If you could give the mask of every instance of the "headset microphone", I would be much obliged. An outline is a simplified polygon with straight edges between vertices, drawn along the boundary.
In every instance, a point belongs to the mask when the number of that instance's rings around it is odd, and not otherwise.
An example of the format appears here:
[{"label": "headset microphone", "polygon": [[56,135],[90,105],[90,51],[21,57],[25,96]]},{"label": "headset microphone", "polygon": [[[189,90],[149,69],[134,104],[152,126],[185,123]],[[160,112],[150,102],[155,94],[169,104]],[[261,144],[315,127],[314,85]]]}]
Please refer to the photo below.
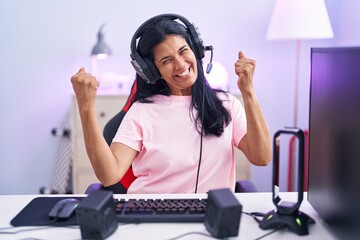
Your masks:
[{"label": "headset microphone", "polygon": [[205,52],[206,51],[210,50],[211,52],[210,62],[208,64],[206,69],[206,73],[209,74],[211,70],[213,65],[212,66],[213,52],[213,46],[206,46],[205,48]]}]

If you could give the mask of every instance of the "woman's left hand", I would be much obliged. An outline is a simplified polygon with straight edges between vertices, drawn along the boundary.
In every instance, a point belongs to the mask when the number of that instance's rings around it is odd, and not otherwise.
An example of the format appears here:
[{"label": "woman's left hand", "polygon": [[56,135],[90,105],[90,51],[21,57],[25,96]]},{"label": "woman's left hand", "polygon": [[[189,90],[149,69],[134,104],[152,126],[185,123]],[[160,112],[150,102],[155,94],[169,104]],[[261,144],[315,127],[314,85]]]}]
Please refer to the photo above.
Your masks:
[{"label": "woman's left hand", "polygon": [[241,92],[249,90],[252,90],[253,86],[253,78],[256,64],[255,60],[250,59],[246,57],[242,51],[239,51],[238,55],[238,59],[235,64],[235,72],[238,77],[237,84],[237,85]]}]

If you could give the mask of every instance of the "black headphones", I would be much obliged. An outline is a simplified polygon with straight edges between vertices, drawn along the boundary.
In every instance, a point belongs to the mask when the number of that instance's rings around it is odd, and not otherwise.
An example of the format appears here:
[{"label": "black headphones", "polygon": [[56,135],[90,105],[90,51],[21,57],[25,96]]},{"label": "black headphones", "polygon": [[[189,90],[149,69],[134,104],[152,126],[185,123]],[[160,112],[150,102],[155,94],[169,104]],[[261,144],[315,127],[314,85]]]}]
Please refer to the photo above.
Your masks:
[{"label": "black headphones", "polygon": [[153,17],[144,22],[136,31],[132,38],[130,47],[131,51],[130,58],[131,56],[131,63],[138,74],[143,79],[148,83],[154,83],[161,78],[161,76],[158,70],[153,61],[147,58],[142,58],[137,51],[137,39],[141,37],[144,31],[149,24],[153,24],[162,20],[180,20],[184,24],[187,29],[193,45],[193,50],[195,55],[197,59],[201,59],[205,56],[205,51],[209,49],[203,45],[203,41],[197,28],[192,24],[185,18],[179,15],[175,14],[162,14]]}]

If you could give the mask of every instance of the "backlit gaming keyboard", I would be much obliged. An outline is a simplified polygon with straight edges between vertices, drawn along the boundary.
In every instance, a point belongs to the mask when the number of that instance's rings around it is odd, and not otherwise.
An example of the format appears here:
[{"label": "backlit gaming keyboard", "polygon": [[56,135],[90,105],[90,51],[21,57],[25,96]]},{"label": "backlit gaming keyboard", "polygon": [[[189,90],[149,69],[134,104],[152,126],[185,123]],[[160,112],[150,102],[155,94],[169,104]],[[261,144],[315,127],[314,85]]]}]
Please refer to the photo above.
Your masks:
[{"label": "backlit gaming keyboard", "polygon": [[118,222],[132,223],[153,222],[203,222],[205,218],[206,204],[206,199],[127,199],[129,200],[121,199],[114,199]]}]

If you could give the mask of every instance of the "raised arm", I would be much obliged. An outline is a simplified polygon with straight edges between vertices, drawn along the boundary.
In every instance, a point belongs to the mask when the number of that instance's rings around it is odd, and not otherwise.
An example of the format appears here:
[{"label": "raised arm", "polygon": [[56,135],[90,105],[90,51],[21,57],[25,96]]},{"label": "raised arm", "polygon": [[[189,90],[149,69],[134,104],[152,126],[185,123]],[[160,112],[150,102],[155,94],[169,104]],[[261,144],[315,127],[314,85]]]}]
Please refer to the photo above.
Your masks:
[{"label": "raised arm", "polygon": [[76,97],[78,105],[82,126],[85,144],[87,153],[95,173],[97,177],[103,185],[108,186],[114,184],[120,180],[126,172],[137,155],[137,151],[125,145],[119,143],[113,144],[110,149],[104,138],[96,117],[95,108],[95,102],[97,90],[99,83],[94,76],[86,72],[84,68],[81,68],[71,79],[71,80]]},{"label": "raised arm", "polygon": [[263,116],[260,105],[253,87],[253,79],[256,63],[254,60],[248,58],[240,51],[238,54],[238,59],[235,64],[235,72],[238,77],[237,85],[242,95],[247,119],[247,132],[246,134],[239,143],[238,146],[244,153],[251,163],[255,165],[262,166],[266,165],[270,162],[272,155],[270,133],[266,122]]}]

